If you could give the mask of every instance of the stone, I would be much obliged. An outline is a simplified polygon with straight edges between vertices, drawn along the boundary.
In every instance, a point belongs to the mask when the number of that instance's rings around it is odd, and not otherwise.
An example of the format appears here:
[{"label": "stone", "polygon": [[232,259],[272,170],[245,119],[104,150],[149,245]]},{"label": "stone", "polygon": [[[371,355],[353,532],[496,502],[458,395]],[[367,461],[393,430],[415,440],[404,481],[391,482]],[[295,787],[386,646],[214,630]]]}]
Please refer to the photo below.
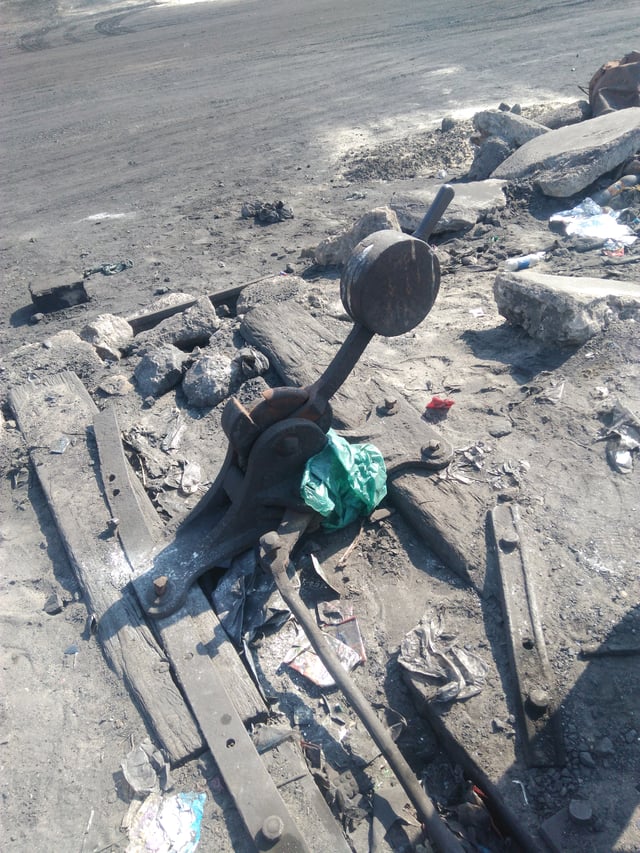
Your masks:
[{"label": "stone", "polygon": [[488,110],[476,113],[473,119],[474,128],[486,137],[501,137],[511,148],[521,146],[533,139],[549,132],[548,128],[535,121],[531,120],[511,111]]},{"label": "stone", "polygon": [[301,277],[294,275],[274,275],[253,284],[244,287],[237,299],[236,310],[237,314],[242,315],[257,304],[269,304],[288,301],[296,298],[302,291],[306,291],[308,285]]},{"label": "stone", "polygon": [[539,116],[537,120],[538,122],[551,130],[558,129],[565,126],[576,124],[591,118],[592,116],[591,108],[587,100],[578,100],[578,101],[562,105],[546,112]]},{"label": "stone", "polygon": [[98,390],[107,396],[125,396],[133,391],[134,387],[127,377],[122,374],[115,374],[107,377],[98,385]]},{"label": "stone", "polygon": [[473,181],[483,181],[489,178],[492,173],[496,170],[501,163],[509,157],[513,149],[503,138],[495,136],[488,139],[479,146],[476,151],[471,165],[468,174],[469,179]]},{"label": "stone", "polygon": [[[479,218],[489,211],[504,208],[507,202],[503,191],[505,183],[501,181],[489,180],[455,185],[455,196],[442,217],[434,228],[434,234],[466,230],[474,226]],[[404,231],[412,232],[417,228],[440,187],[439,184],[426,189],[417,191],[404,195],[395,195],[391,205]]]},{"label": "stone", "polygon": [[588,751],[581,751],[579,754],[579,760],[581,765],[588,768],[594,769],[597,766],[590,752]]},{"label": "stone", "polygon": [[640,147],[640,107],[632,107],[548,132],[528,142],[512,154],[492,173],[492,177],[509,180],[533,179],[545,194],[552,197],[565,198],[577,194],[603,175],[630,159]]},{"label": "stone", "polygon": [[615,750],[613,743],[609,737],[605,736],[600,740],[596,746],[595,751],[597,755],[604,757],[609,756],[614,754]]},{"label": "stone", "polygon": [[220,326],[221,322],[211,301],[208,296],[201,296],[192,306],[181,312],[167,318],[148,331],[142,332],[135,338],[136,349],[140,351],[151,346],[159,346],[165,344],[169,344],[187,351],[199,346],[205,346],[209,343],[211,336]]},{"label": "stone", "polygon": [[379,230],[401,230],[400,224],[394,211],[388,207],[379,207],[368,212],[358,219],[351,228],[343,230],[337,234],[322,241],[316,248],[314,254],[315,262],[321,266],[341,266],[347,261],[353,249],[362,239]]},{"label": "stone", "polygon": [[63,611],[64,604],[57,592],[53,592],[47,599],[43,607],[44,612],[51,616],[57,615]]},{"label": "stone", "polygon": [[514,273],[502,269],[496,276],[493,289],[499,313],[514,325],[523,327],[530,336],[548,344],[557,345],[581,345],[605,328],[615,318],[640,320],[640,285],[634,282],[584,277],[556,276],[530,270]]},{"label": "stone", "polygon": [[139,392],[143,398],[149,396],[156,397],[160,396],[178,384],[182,377],[182,365],[187,356],[173,345],[165,344],[144,353],[134,372]]},{"label": "stone", "polygon": [[188,370],[184,378],[182,387],[185,395],[190,405],[200,408],[215,406],[230,394],[232,381],[232,364],[230,359],[222,353],[215,354],[202,354]]},{"label": "stone", "polygon": [[450,131],[456,127],[457,123],[455,119],[450,116],[446,116],[442,119],[441,126],[441,131],[446,132]]},{"label": "stone", "polygon": [[123,318],[112,314],[104,314],[98,316],[83,327],[80,333],[81,338],[94,346],[98,355],[104,360],[118,361],[122,353],[133,341],[133,330],[129,323]]}]

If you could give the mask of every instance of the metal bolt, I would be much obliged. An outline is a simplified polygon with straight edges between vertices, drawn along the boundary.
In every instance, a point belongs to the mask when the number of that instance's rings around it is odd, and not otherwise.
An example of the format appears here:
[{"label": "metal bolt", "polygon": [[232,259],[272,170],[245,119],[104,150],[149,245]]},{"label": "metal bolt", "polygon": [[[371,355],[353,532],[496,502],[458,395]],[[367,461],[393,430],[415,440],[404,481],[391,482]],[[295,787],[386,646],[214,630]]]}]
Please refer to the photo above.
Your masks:
[{"label": "metal bolt", "polygon": [[569,813],[572,820],[578,824],[587,824],[592,820],[593,814],[593,810],[590,802],[587,800],[572,799],[569,804]]},{"label": "metal bolt", "polygon": [[156,577],[153,581],[153,586],[157,597],[162,597],[166,592],[169,581],[168,577],[164,575]]},{"label": "metal bolt", "polygon": [[275,531],[269,531],[260,538],[260,555],[263,559],[274,555],[278,551],[281,546],[281,542],[279,534]]},{"label": "metal bolt", "polygon": [[537,709],[544,710],[550,705],[550,698],[548,692],[541,688],[534,688],[529,693],[529,700]]},{"label": "metal bolt", "polygon": [[281,838],[284,830],[284,823],[281,817],[277,815],[271,815],[264,819],[261,829],[263,836],[269,841],[276,841]]},{"label": "metal bolt", "polygon": [[518,546],[519,542],[519,538],[518,534],[514,531],[506,534],[500,537],[499,544],[503,551],[512,551]]},{"label": "metal bolt", "polygon": [[421,449],[421,455],[424,457],[431,455],[440,449],[440,442],[434,439],[432,439],[425,445]]}]

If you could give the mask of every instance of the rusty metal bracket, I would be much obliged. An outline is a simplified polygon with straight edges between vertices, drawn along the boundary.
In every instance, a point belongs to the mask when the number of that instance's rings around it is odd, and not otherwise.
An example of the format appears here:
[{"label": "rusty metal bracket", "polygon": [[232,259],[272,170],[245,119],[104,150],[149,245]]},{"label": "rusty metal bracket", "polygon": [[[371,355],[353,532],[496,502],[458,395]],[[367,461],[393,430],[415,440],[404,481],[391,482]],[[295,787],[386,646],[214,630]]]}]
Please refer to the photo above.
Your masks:
[{"label": "rusty metal bracket", "polygon": [[[307,388],[271,388],[250,412],[235,399],[230,400],[223,411],[222,425],[229,442],[227,457],[215,482],[179,530],[175,541],[155,557],[153,568],[133,582],[142,607],[152,616],[166,617],[183,605],[190,585],[208,569],[225,566],[234,556],[256,544],[261,535],[277,527],[285,512],[305,509],[299,491],[306,462],[324,447],[331,418],[330,399],[342,385],[375,334],[398,336],[411,330],[427,316],[439,292],[440,274],[438,259],[425,240],[453,197],[453,187],[442,186],[414,236],[387,230],[372,233],[355,247],[341,276],[341,295],[344,307],[356,323],[323,374]],[[420,461],[432,469],[446,465],[445,453],[438,453],[438,448],[422,448]],[[397,458],[399,467],[408,460]]]},{"label": "rusty metal bracket", "polygon": [[549,662],[535,592],[535,588],[524,541],[518,506],[514,504],[500,504],[491,511],[490,516],[496,546],[505,618],[509,633],[509,648],[518,688],[519,710],[525,734],[525,752],[528,765],[541,767],[563,765],[566,759],[561,729],[560,713],[555,693],[553,676]]}]

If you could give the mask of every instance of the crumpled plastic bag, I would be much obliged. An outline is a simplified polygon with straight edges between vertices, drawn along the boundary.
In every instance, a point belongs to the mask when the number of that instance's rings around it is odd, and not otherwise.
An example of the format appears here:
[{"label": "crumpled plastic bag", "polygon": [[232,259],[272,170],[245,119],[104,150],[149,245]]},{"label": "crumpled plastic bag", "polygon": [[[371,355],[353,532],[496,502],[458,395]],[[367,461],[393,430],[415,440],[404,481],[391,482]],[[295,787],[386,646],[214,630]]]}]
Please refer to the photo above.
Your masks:
[{"label": "crumpled plastic bag", "polygon": [[614,239],[626,245],[632,245],[637,239],[633,231],[626,225],[618,221],[621,211],[614,211],[607,207],[603,208],[592,199],[587,197],[579,204],[570,210],[564,210],[552,215],[548,221],[552,230],[561,230],[568,236],[576,236],[602,240]]},{"label": "crumpled plastic bag", "polygon": [[302,479],[300,494],[306,505],[323,516],[323,526],[329,529],[341,529],[359,517],[368,515],[386,495],[386,467],[381,452],[373,444],[350,444],[331,429],[327,433],[328,442],[323,450],[308,460]]},{"label": "crumpled plastic bag", "polygon": [[129,831],[129,841],[125,853],[194,853],[199,845],[206,793],[180,793],[166,797],[156,792],[150,794],[139,807],[132,821]]}]

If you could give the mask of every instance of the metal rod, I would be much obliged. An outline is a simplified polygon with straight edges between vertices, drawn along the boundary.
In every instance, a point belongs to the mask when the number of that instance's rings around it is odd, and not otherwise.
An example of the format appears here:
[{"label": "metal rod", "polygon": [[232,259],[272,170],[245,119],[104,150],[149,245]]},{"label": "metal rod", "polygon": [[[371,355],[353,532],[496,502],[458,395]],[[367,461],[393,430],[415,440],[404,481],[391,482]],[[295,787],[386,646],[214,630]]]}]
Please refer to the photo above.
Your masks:
[{"label": "metal rod", "polygon": [[415,808],[425,827],[429,839],[441,853],[463,853],[463,848],[440,816],[385,727],[380,721],[368,701],[344,669],[339,659],[299,597],[287,574],[290,553],[296,542],[311,521],[312,515],[288,512],[278,532],[268,534],[261,539],[261,555],[265,567],[271,570],[280,594],[304,630],[312,646],[376,744],[398,779]]},{"label": "metal rod", "polygon": [[444,184],[439,190],[421,222],[418,227],[414,232],[412,236],[426,242],[432,234],[433,230],[453,198],[455,194],[453,187],[448,184]]}]

